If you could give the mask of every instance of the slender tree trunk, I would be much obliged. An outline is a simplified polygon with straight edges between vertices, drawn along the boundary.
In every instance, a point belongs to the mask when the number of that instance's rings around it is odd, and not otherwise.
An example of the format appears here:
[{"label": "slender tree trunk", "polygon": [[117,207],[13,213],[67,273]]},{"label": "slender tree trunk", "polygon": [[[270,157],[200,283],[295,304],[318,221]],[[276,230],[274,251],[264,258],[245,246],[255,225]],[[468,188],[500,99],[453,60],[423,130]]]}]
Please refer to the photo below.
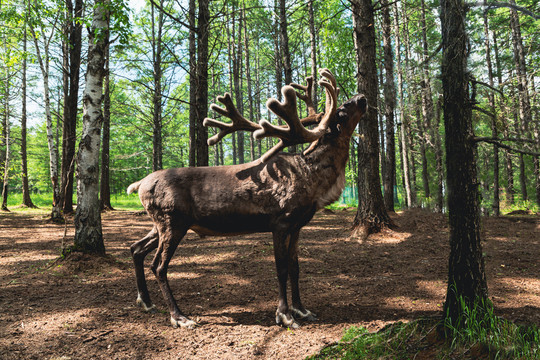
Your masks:
[{"label": "slender tree trunk", "polygon": [[487,306],[487,286],[480,237],[480,227],[478,186],[476,173],[475,146],[472,124],[472,112],[469,102],[467,59],[468,51],[468,43],[465,26],[465,5],[462,0],[441,0],[442,47],[443,51],[442,68],[442,78],[444,101],[443,107],[445,128],[448,199],[450,234],[450,252],[448,274],[448,289],[443,314],[454,323],[462,313],[461,300],[471,309],[475,306],[479,310]]},{"label": "slender tree trunk", "polygon": [[[249,120],[253,122],[254,108],[254,95],[252,92],[252,84],[250,62],[250,55],[249,38],[247,26],[247,22],[245,12],[245,4],[242,12],[243,16],[244,32],[245,61],[245,69],[247,88],[248,99],[249,113]],[[255,161],[255,144],[254,140],[252,136],[250,136],[250,153],[251,161]]]},{"label": "slender tree trunk", "polygon": [[318,108],[318,103],[316,87],[317,83],[317,33],[315,29],[314,3],[314,0],[308,0],[308,15],[310,34],[311,63],[311,71],[314,81],[314,88],[312,100],[316,110]]},{"label": "slender tree trunk", "polygon": [[[10,134],[10,110],[9,106],[10,90],[10,74],[9,69],[6,64],[4,70],[5,70],[4,95],[5,100],[4,103],[4,119],[3,123],[4,127],[3,129],[4,135],[5,150],[3,182],[2,189],[2,202],[0,208],[4,211],[9,211],[7,207],[8,191],[9,174],[10,158],[10,147],[11,143]],[[5,46],[5,40],[3,45]]]},{"label": "slender tree trunk", "polygon": [[[505,171],[507,180],[506,185],[506,192],[507,200],[511,203],[509,204],[514,204],[514,191],[515,193],[513,174],[513,165],[511,155],[509,151],[505,149],[504,153],[505,157]],[[493,42],[495,58],[496,70],[499,90],[503,85],[502,76],[502,72],[498,48],[497,33],[494,31],[492,31],[493,38]],[[502,113],[501,119],[503,130],[503,137],[509,137],[508,128],[508,122],[506,121],[507,113],[503,104],[503,99],[500,99],[500,106]]]},{"label": "slender tree trunk", "polygon": [[422,180],[424,195],[425,199],[427,200],[431,197],[429,185],[428,165],[427,161],[426,144],[426,138],[424,129],[423,116],[421,115],[419,110],[417,110],[417,116],[418,136],[420,139],[419,143],[420,149],[421,160],[422,168]]},{"label": "slender tree trunk", "polygon": [[105,74],[105,65],[106,49],[109,38],[109,8],[110,4],[108,0],[97,0],[94,8],[92,25],[89,31],[88,63],[85,89],[83,95],[83,129],[77,157],[77,206],[75,216],[75,230],[74,249],[79,251],[103,254],[105,250],[103,238],[99,200],[98,168],[99,164],[100,134],[103,121],[102,105],[103,81]]},{"label": "slender tree trunk", "polygon": [[[398,81],[399,105],[400,127],[400,131],[399,135],[400,139],[401,159],[402,163],[403,183],[405,190],[405,199],[406,207],[411,207],[412,201],[411,188],[409,172],[408,150],[406,139],[407,128],[406,125],[403,89],[403,73],[401,61],[401,56],[396,57],[397,62],[396,62]],[[399,11],[397,1],[394,5],[395,16],[394,17],[394,30],[396,42],[396,49],[401,49],[401,38],[399,28]]]},{"label": "slender tree trunk", "polygon": [[[521,129],[520,129],[522,136],[527,137],[529,136],[529,126],[532,122],[531,113],[531,109],[526,66],[525,51],[523,45],[521,33],[521,28],[518,14],[516,10],[510,8],[510,25],[512,33],[512,39],[515,65],[518,78],[519,115],[520,119]],[[522,200],[527,200],[528,198],[524,159],[522,154],[520,154],[520,184],[522,195]],[[510,3],[515,5],[515,0],[510,0]]]},{"label": "slender tree trunk", "polygon": [[358,153],[358,195],[359,199],[357,212],[353,223],[354,229],[353,236],[357,236],[362,239],[366,237],[371,233],[380,231],[384,227],[391,225],[391,221],[385,209],[380,185],[379,170],[379,149],[377,129],[377,74],[375,61],[376,53],[373,5],[370,0],[353,0],[352,5],[354,33],[353,34],[355,45],[358,74],[357,83],[358,92],[364,94],[368,100],[369,109],[359,126],[359,136],[364,141],[359,142]]},{"label": "slender tree trunk", "polygon": [[[33,203],[30,196],[28,177],[27,147],[27,63],[26,56],[23,56],[22,65],[22,100],[21,123],[21,150],[20,154],[21,158],[22,193],[23,195],[22,204],[27,207],[32,208],[36,207]],[[27,30],[26,28],[27,20],[25,15],[23,35],[23,52],[27,54]],[[27,10],[26,0],[24,6]],[[27,11],[25,11],[26,15]]]},{"label": "slender tree trunk", "polygon": [[[291,55],[289,47],[288,21],[287,18],[287,9],[286,0],[279,0],[279,20],[280,24],[279,26],[281,45],[281,51],[285,85],[292,83],[292,74]],[[297,149],[296,145],[289,147],[289,152],[296,153]]]},{"label": "slender tree trunk", "polygon": [[49,167],[53,193],[53,199],[51,215],[51,221],[62,221],[59,186],[58,175],[58,149],[55,143],[52,120],[49,84],[49,45],[48,41],[44,36],[44,52],[42,56],[38,41],[38,35],[33,26],[29,26],[33,37],[36,50],[36,55],[41,71],[43,78],[43,89],[45,112],[46,118],[47,138],[49,153]]},{"label": "slender tree trunk", "polygon": [[[153,172],[163,168],[162,157],[163,159],[162,138],[162,54],[162,40],[163,20],[164,18],[163,11],[158,11],[157,25],[155,19],[155,7],[153,3],[151,3],[152,50],[153,78],[154,87],[153,92],[153,106],[152,110],[153,118],[152,124],[153,128],[153,134],[152,138],[153,146],[153,163],[152,161]],[[160,0],[160,7],[163,7],[163,0]],[[157,35],[156,32],[156,25],[157,27]]]},{"label": "slender tree trunk", "polygon": [[383,33],[384,63],[386,76],[386,80],[384,89],[385,105],[386,129],[386,170],[384,174],[384,200],[387,211],[394,211],[394,183],[396,168],[395,152],[394,115],[396,92],[394,80],[394,75],[393,52],[391,42],[392,33],[391,29],[390,8],[387,0],[384,0],[382,4],[383,8],[382,12],[383,20]]},{"label": "slender tree trunk", "polygon": [[440,96],[437,102],[436,115],[434,124],[435,128],[434,134],[435,148],[436,170],[437,185],[435,197],[435,204],[434,211],[441,213],[443,210],[444,205],[443,186],[444,171],[443,164],[443,152],[442,148],[441,137],[439,134],[440,122],[443,103],[442,105],[443,100]]},{"label": "slender tree trunk", "polygon": [[422,30],[422,55],[421,57],[423,65],[423,77],[421,83],[422,89],[421,93],[422,111],[422,121],[418,126],[422,129],[421,133],[423,138],[421,141],[422,171],[424,195],[428,200],[431,196],[429,182],[429,176],[426,151],[427,151],[427,144],[429,144],[429,132],[433,118],[433,104],[430,80],[427,34],[427,27],[425,15],[426,12],[424,0],[421,0],[420,23]]},{"label": "slender tree trunk", "polygon": [[197,109],[197,166],[208,166],[208,158],[209,160],[207,140],[208,138],[207,128],[202,125],[203,121],[207,117],[208,109],[208,48],[209,26],[210,15],[209,8],[209,0],[199,0],[198,25],[197,58],[197,95],[196,99]]},{"label": "slender tree trunk", "polygon": [[106,46],[105,58],[106,56],[105,64],[105,68],[103,110],[103,133],[102,140],[101,165],[100,194],[100,210],[114,210],[111,203],[110,190],[110,122],[111,118],[110,109],[111,102],[110,95],[110,73],[109,69],[110,57],[110,45]]},{"label": "slender tree trunk", "polygon": [[[492,207],[494,216],[500,216],[499,177],[499,148],[497,144],[493,144],[493,172],[494,176],[493,181],[493,203]],[[491,54],[490,35],[487,14],[487,12],[484,12],[483,20],[484,22],[484,30],[486,54],[486,60],[488,71],[488,78],[489,84],[493,89],[494,85],[493,68],[491,58]],[[492,132],[492,137],[497,138],[498,134],[497,122],[494,96],[492,90],[488,94],[488,101],[490,110],[493,115],[491,124]]]},{"label": "slender tree trunk", "polygon": [[[233,49],[232,53],[233,57],[233,79],[235,100],[238,111],[242,114],[243,112],[243,102],[241,78],[242,58],[244,55],[242,49],[242,17],[239,15],[237,29],[239,33],[235,33],[234,20],[234,14],[233,17],[233,37],[231,41]],[[238,163],[241,164],[245,163],[244,135],[244,131],[237,131],[236,134],[237,145],[236,149],[237,153]],[[233,6],[233,13],[234,11],[234,4]]]},{"label": "slender tree trunk", "polygon": [[189,85],[190,89],[189,112],[189,166],[192,167],[196,166],[197,158],[197,137],[198,131],[197,129],[198,125],[197,120],[198,118],[196,101],[198,84],[197,83],[197,54],[196,31],[195,32],[196,24],[196,12],[195,10],[196,4],[195,0],[189,0],[189,7],[188,18],[191,29],[189,31]]},{"label": "slender tree trunk", "polygon": [[65,100],[64,109],[62,135],[63,133],[62,146],[61,189],[61,204],[64,214],[68,214],[73,212],[73,200],[74,162],[76,142],[76,130],[77,124],[78,102],[82,41],[82,22],[75,19],[83,16],[83,0],[75,0],[75,9],[71,0],[66,0],[66,6],[68,10],[69,32],[68,50],[69,56],[69,91]]}]

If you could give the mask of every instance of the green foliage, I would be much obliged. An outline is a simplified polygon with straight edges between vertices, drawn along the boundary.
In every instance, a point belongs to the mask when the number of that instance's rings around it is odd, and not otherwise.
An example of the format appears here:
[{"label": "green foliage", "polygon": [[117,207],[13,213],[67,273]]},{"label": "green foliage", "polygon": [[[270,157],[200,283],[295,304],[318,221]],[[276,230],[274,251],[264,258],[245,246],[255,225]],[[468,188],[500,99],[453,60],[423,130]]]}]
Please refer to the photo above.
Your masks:
[{"label": "green foliage", "polygon": [[387,326],[374,334],[361,327],[352,327],[347,329],[341,340],[326,347],[318,353],[307,358],[311,360],[336,359],[372,359],[383,360],[427,358],[434,359],[469,359],[478,358],[501,359],[538,359],[540,355],[540,330],[535,326],[520,326],[495,316],[492,311],[482,312],[464,307],[463,316],[458,320],[459,324],[442,323],[438,318],[420,319],[408,323],[398,322]]}]

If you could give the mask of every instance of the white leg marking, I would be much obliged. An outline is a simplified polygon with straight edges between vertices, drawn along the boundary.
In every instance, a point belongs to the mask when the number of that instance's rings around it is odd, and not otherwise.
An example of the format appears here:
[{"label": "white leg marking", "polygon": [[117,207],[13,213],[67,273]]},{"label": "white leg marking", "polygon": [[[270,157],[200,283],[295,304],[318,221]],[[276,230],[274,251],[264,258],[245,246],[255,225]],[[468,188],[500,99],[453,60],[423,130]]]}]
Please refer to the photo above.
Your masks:
[{"label": "white leg marking", "polygon": [[139,293],[136,302],[140,307],[142,307],[145,312],[152,312],[156,311],[156,307],[153,303],[149,308],[142,299],[141,295]]},{"label": "white leg marking", "polygon": [[299,319],[311,321],[316,321],[317,319],[317,315],[306,309],[305,308],[305,312],[302,312],[301,310],[294,307],[291,307],[291,311],[294,317]]},{"label": "white leg marking", "polygon": [[173,327],[173,328],[184,327],[182,328],[194,329],[197,325],[197,323],[196,322],[185,317],[179,320],[175,319],[171,316],[170,321]]},{"label": "white leg marking", "polygon": [[300,326],[295,320],[292,316],[290,316],[290,320],[287,316],[287,314],[281,313],[278,309],[276,312],[276,322],[278,325],[282,325],[289,328],[298,329]]}]

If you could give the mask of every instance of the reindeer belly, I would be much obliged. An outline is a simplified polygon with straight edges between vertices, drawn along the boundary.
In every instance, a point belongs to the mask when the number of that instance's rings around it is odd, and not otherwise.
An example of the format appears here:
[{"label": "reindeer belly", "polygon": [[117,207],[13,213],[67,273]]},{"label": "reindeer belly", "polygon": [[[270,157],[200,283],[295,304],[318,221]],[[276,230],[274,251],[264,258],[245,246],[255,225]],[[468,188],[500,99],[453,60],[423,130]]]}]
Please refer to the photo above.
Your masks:
[{"label": "reindeer belly", "polygon": [[226,215],[206,217],[197,220],[190,228],[194,231],[201,235],[216,236],[222,236],[226,235],[230,236],[235,235],[259,232],[271,232],[271,224],[270,216],[265,214],[261,215],[246,215],[236,214],[234,215]]}]

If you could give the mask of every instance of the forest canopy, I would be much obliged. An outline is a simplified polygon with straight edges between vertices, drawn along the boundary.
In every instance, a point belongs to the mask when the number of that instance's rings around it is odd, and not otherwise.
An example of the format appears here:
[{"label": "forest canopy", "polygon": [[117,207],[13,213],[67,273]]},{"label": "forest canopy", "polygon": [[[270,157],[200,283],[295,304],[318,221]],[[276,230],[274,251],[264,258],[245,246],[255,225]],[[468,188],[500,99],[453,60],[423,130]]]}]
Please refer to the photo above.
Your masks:
[{"label": "forest canopy", "polygon": [[[327,67],[335,74],[340,90],[340,103],[357,93],[358,66],[353,35],[354,26],[351,2],[334,0],[320,1],[166,1],[126,2],[115,0],[107,3],[111,11],[108,65],[108,129],[101,132],[111,138],[108,159],[110,194],[122,194],[129,184],[160,168],[243,163],[257,158],[273,145],[271,138],[256,142],[248,133],[228,136],[218,145],[207,149],[205,139],[216,132],[199,126],[208,108],[218,95],[230,92],[239,110],[250,120],[275,119],[264,105],[267,98],[280,96],[279,89],[288,82],[302,83],[316,68]],[[87,28],[91,23],[93,3],[88,1],[2,0],[0,4],[0,116],[1,120],[0,173],[8,194],[22,193],[26,171],[30,195],[53,193],[52,171],[57,170],[60,196],[75,185],[63,178],[73,167],[65,139],[75,139],[72,150],[77,149],[82,130],[82,93],[87,64],[88,38]],[[500,206],[510,207],[515,203],[530,207],[540,204],[540,167],[538,162],[540,118],[538,90],[540,82],[540,3],[536,0],[513,0],[508,3],[470,3],[467,14],[467,25],[473,130],[477,140],[478,177],[484,213],[497,213]],[[381,160],[394,153],[395,163],[381,162],[381,176],[394,177],[393,201],[397,207],[420,206],[443,210],[446,193],[443,155],[445,147],[441,105],[441,34],[439,1],[407,0],[374,3],[378,90],[377,109]],[[358,140],[352,142],[346,181],[354,190],[358,175]],[[385,87],[390,78],[397,95],[391,120],[385,110],[390,101]],[[202,78],[196,74],[204,64],[207,68],[207,96],[200,92]],[[394,68],[389,68],[384,46],[389,47]],[[207,34],[207,55],[201,52],[205,30]],[[395,146],[386,135],[390,128],[395,133]],[[208,4],[208,17],[202,16],[201,6]],[[317,100],[324,99],[322,89],[318,89]],[[53,150],[58,154],[54,165],[51,156]],[[77,44],[80,52],[79,58],[73,55]],[[318,108],[321,112],[325,105],[318,100]],[[385,26],[385,9],[389,16]],[[69,120],[73,126],[65,130]]]}]

